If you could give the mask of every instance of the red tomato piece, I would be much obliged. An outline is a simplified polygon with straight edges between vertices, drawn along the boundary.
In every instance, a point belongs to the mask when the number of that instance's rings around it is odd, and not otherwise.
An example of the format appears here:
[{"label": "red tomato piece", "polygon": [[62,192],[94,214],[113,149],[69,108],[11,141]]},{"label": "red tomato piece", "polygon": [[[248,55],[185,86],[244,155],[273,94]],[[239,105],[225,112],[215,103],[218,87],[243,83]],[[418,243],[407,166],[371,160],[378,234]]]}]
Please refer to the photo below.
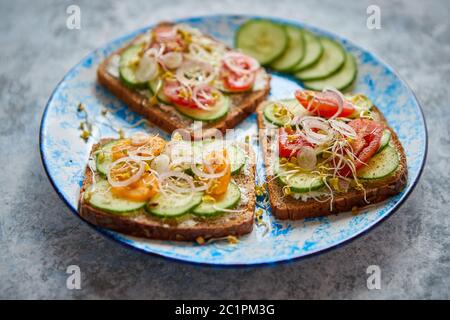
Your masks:
[{"label": "red tomato piece", "polygon": [[[305,90],[298,90],[295,92],[295,96],[298,101],[305,109],[309,111],[315,115],[326,118],[330,118],[335,115],[338,111],[339,106],[337,101],[330,94],[326,92],[317,92]],[[343,108],[341,112],[338,116],[341,117],[347,117],[351,115],[356,111],[352,104],[344,100]]]},{"label": "red tomato piece", "polygon": [[[364,166],[377,151],[380,147],[382,135],[384,130],[384,126],[383,125],[372,120],[360,118],[361,119],[352,120],[349,124],[356,132],[357,136],[351,143],[353,154],[358,158],[355,162],[355,166],[356,170]],[[345,167],[341,170],[340,174],[345,177],[349,176],[351,173],[350,167]]]},{"label": "red tomato piece", "polygon": [[226,89],[235,92],[241,92],[250,90],[252,88],[255,81],[255,74],[253,73],[239,75],[232,72],[228,72],[226,76],[223,79],[224,85]]},{"label": "red tomato piece", "polygon": [[312,146],[312,144],[307,141],[301,136],[295,133],[295,131],[291,129],[282,127],[283,128],[279,128],[278,135],[279,133],[279,156],[282,157],[289,158],[297,155],[300,150],[302,146]]}]

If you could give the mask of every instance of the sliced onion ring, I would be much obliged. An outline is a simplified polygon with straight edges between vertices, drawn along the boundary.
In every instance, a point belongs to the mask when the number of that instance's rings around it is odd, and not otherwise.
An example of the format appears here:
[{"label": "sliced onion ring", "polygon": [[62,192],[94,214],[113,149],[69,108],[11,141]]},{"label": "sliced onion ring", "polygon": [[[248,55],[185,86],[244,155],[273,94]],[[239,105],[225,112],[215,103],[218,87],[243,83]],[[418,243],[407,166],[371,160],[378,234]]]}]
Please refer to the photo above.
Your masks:
[{"label": "sliced onion ring", "polygon": [[[160,185],[163,181],[168,180],[169,183],[171,188],[177,192],[182,193],[193,193],[195,189],[195,186],[192,177],[188,175],[185,173],[177,171],[170,171],[159,174],[159,179]],[[180,187],[175,184],[170,182],[169,178],[176,178],[181,179],[187,182],[188,186],[188,188],[184,188]]]},{"label": "sliced onion ring", "polygon": [[[200,101],[200,96],[203,95],[208,95],[208,93],[204,90],[207,89],[216,92],[217,96],[218,95],[222,93],[213,87],[208,86],[210,85],[202,84],[204,85],[199,85],[194,87],[192,94],[192,98],[193,102],[197,105],[197,107],[203,110],[210,110],[216,104],[209,105],[205,104]],[[205,97],[208,98],[214,99],[212,96],[210,97]]]},{"label": "sliced onion ring", "polygon": [[336,131],[343,135],[343,136],[351,138],[355,138],[357,136],[356,132],[351,126],[346,123],[342,121],[334,120],[330,120],[329,122],[331,127]]},{"label": "sliced onion ring", "polygon": [[[107,177],[108,181],[112,187],[124,187],[138,181],[141,177],[144,172],[145,168],[145,164],[141,161],[137,161],[133,159],[130,157],[125,157],[117,160],[112,163],[109,168],[107,173]],[[112,178],[111,173],[112,169],[118,164],[123,162],[126,163],[132,162],[136,163],[140,166],[139,167],[138,171],[129,178],[125,180],[121,181],[117,181]]]},{"label": "sliced onion ring", "polygon": [[308,146],[303,146],[299,151],[297,154],[297,163],[300,168],[306,170],[312,170],[316,167],[317,163],[317,158],[315,150],[312,147]]},{"label": "sliced onion ring", "polygon": [[139,62],[139,64],[135,72],[136,78],[139,82],[144,82],[149,81],[154,79],[158,73],[158,66],[157,62],[155,58],[148,55],[143,55]]},{"label": "sliced onion ring", "polygon": [[[215,173],[208,173],[203,171],[198,168],[197,163],[193,162],[191,164],[191,169],[195,175],[201,178],[208,179],[214,179],[219,178],[225,175],[226,173],[227,168],[225,167],[223,171]],[[210,165],[206,159],[203,159],[203,165],[208,168],[210,168]],[[226,162],[228,165],[228,160],[224,155],[222,159],[222,160]]]},{"label": "sliced onion ring", "polygon": [[168,52],[160,57],[160,62],[166,67],[169,69],[174,69],[179,68],[183,61],[183,57],[182,53],[178,52]]},{"label": "sliced onion ring", "polygon": [[323,92],[325,93],[329,93],[335,97],[338,104],[338,109],[336,112],[330,119],[334,119],[338,117],[342,112],[344,104],[345,99],[342,93],[336,89],[335,88],[327,87],[329,88],[324,88]]},{"label": "sliced onion ring", "polygon": [[149,141],[150,137],[150,136],[144,133],[140,132],[133,134],[130,138],[131,145],[136,146],[141,146],[145,144]]},{"label": "sliced onion ring", "polygon": [[186,86],[193,86],[197,85],[211,83],[215,76],[215,71],[213,67],[208,63],[203,62],[195,60],[187,60],[177,69],[176,74],[176,79],[181,83]]},{"label": "sliced onion ring", "polygon": [[[223,60],[224,64],[232,71],[238,75],[245,74],[253,73],[254,72],[260,68],[260,66],[257,60],[251,57],[238,52],[228,52],[224,55]],[[236,58],[237,59],[245,59],[250,65],[249,69],[246,69],[239,65],[235,63]]]}]

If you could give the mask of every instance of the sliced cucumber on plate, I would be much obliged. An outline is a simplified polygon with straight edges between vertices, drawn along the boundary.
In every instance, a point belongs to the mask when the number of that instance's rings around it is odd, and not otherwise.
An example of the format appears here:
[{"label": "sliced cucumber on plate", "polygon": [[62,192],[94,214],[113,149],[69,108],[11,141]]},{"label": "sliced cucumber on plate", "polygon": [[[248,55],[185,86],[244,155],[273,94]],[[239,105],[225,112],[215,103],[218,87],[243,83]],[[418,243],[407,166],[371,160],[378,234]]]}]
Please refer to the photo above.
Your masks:
[{"label": "sliced cucumber on plate", "polygon": [[295,174],[289,173],[285,169],[280,167],[277,171],[277,175],[279,180],[282,184],[290,187],[291,192],[298,193],[306,193],[311,191],[315,191],[321,189],[325,185],[322,177],[316,174],[304,172],[300,172]]},{"label": "sliced cucumber on plate", "polygon": [[323,47],[321,43],[318,38],[313,34],[307,30],[303,30],[303,36],[305,44],[304,43],[305,48],[305,52],[303,57],[297,65],[292,68],[291,72],[298,72],[307,68],[314,64],[319,60],[323,53]]},{"label": "sliced cucumber on plate", "polygon": [[222,213],[224,209],[229,209],[234,207],[238,204],[240,200],[241,194],[239,187],[234,183],[230,182],[228,186],[227,190],[223,196],[219,200],[213,201],[204,201],[198,206],[193,209],[192,213],[202,216],[211,216]]},{"label": "sliced cucumber on plate", "polygon": [[391,131],[387,129],[386,128],[383,132],[381,139],[380,146],[378,150],[377,149],[377,153],[381,152],[383,150],[388,146],[391,139]]},{"label": "sliced cucumber on plate", "polygon": [[160,101],[167,104],[171,104],[170,100],[168,98],[164,93],[162,88],[163,82],[161,79],[157,78],[155,80],[149,81],[148,85],[153,94],[156,94],[157,97],[159,101]]},{"label": "sliced cucumber on plate", "polygon": [[400,163],[399,155],[395,147],[389,145],[380,152],[374,155],[368,162],[366,166],[358,170],[358,178],[365,180],[370,180],[381,179],[386,177],[390,175],[396,171]]},{"label": "sliced cucumber on plate", "polygon": [[100,180],[94,184],[89,187],[85,193],[85,199],[90,205],[94,207],[111,213],[120,214],[129,214],[144,207],[146,204],[146,202],[141,202],[131,201],[123,199],[116,197],[112,194],[110,184],[105,180]]},{"label": "sliced cucumber on plate", "polygon": [[242,50],[242,52],[251,56],[258,60],[263,65],[267,65],[282,55],[287,47],[288,43],[288,36],[284,27],[282,26],[267,20],[257,19],[253,19],[246,22],[240,26],[237,32],[235,41],[236,47]]},{"label": "sliced cucumber on plate", "polygon": [[[277,126],[283,126],[287,123],[291,121],[291,114],[297,114],[303,109],[299,104],[296,99],[287,99],[274,102],[269,102],[265,107],[263,111],[264,116],[266,120]],[[285,107],[289,113],[284,112],[280,112],[280,107]]]},{"label": "sliced cucumber on plate", "polygon": [[345,52],[342,46],[338,43],[328,38],[322,37],[320,41],[324,49],[323,53],[319,60],[313,65],[308,68],[298,72],[293,75],[301,81],[309,81],[314,80],[323,79],[333,74],[337,71],[343,66],[345,62],[346,56]]},{"label": "sliced cucumber on plate", "polygon": [[293,26],[285,25],[286,32],[288,36],[288,45],[286,49],[283,54],[270,64],[271,68],[277,71],[289,71],[301,61],[304,55],[305,49],[305,43],[302,29]]},{"label": "sliced cucumber on plate", "polygon": [[231,104],[231,101],[229,97],[225,95],[221,95],[221,98],[216,102],[215,106],[208,110],[201,110],[201,109],[185,107],[176,105],[175,108],[182,114],[187,117],[195,120],[208,121],[214,121],[219,119],[225,116],[230,108]]},{"label": "sliced cucumber on plate", "polygon": [[125,50],[120,56],[119,65],[119,74],[120,78],[125,85],[131,88],[140,89],[145,89],[147,86],[147,82],[139,82],[136,78],[135,72],[135,68],[140,58],[140,54],[142,51],[142,45],[133,45]]},{"label": "sliced cucumber on plate", "polygon": [[105,176],[106,176],[110,165],[113,161],[111,157],[112,153],[112,147],[120,141],[121,140],[114,140],[103,145],[98,152],[96,156],[96,167],[98,172]]},{"label": "sliced cucumber on plate", "polygon": [[165,194],[161,193],[152,198],[150,202],[145,206],[146,211],[149,213],[162,218],[173,218],[181,216],[189,212],[197,206],[202,202],[203,192],[196,192],[192,194]]},{"label": "sliced cucumber on plate", "polygon": [[343,67],[339,71],[324,79],[308,81],[304,81],[303,84],[306,88],[317,91],[322,91],[323,89],[331,87],[341,91],[349,87],[354,81],[356,77],[357,73],[357,67],[355,59],[352,54],[346,53],[345,61]]}]

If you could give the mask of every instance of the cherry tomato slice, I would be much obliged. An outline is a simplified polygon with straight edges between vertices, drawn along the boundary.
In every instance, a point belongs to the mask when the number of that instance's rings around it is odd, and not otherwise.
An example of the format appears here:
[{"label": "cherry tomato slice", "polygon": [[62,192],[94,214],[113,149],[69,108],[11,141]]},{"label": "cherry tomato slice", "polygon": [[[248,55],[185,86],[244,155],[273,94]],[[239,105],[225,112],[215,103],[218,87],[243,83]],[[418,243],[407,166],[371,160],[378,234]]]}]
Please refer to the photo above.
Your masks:
[{"label": "cherry tomato slice", "polygon": [[[355,162],[355,166],[356,170],[364,166],[377,151],[379,148],[381,143],[381,139],[384,129],[383,125],[372,120],[360,118],[352,121],[348,123],[356,132],[357,136],[351,143],[353,153],[356,155],[357,159]],[[345,167],[341,170],[340,174],[345,177],[349,176],[351,173],[350,167]]]},{"label": "cherry tomato slice", "polygon": [[312,146],[312,144],[307,141],[300,135],[296,134],[294,130],[282,127],[283,128],[279,128],[279,157],[289,158],[297,155],[300,150],[302,146]]},{"label": "cherry tomato slice", "polygon": [[230,91],[237,92],[241,92],[250,90],[252,88],[256,78],[254,73],[245,74],[239,75],[232,72],[228,71],[224,77],[223,78],[223,82],[226,89]]},{"label": "cherry tomato slice", "polygon": [[[339,106],[337,101],[329,93],[323,92],[317,92],[305,90],[298,90],[295,92],[295,96],[298,101],[305,109],[318,116],[326,118],[330,118],[335,115],[338,111]],[[356,111],[352,104],[345,100],[341,113],[337,116],[342,117],[347,117],[352,115]]]},{"label": "cherry tomato slice", "polygon": [[193,108],[199,108],[199,107],[191,95],[195,93],[197,94],[196,98],[198,102],[204,106],[209,106],[213,105],[217,101],[218,95],[218,91],[211,87],[206,85],[202,85],[201,90],[190,90],[175,80],[169,80],[171,81],[166,81],[163,87],[163,92],[173,104],[184,107]]}]

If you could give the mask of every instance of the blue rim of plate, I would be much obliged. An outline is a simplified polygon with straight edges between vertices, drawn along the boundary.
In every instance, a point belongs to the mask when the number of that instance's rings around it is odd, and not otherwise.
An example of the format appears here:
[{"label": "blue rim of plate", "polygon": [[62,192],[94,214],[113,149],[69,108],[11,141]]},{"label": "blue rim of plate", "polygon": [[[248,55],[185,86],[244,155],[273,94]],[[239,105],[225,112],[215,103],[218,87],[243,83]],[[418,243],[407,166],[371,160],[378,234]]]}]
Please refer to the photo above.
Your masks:
[{"label": "blue rim of plate", "polygon": [[238,14],[215,14],[181,18],[172,21],[175,23],[187,23],[206,18],[215,19],[226,18],[266,19],[277,23],[288,24],[314,31],[327,36],[338,39],[368,54],[373,58],[377,60],[397,78],[401,84],[405,86],[416,102],[421,115],[420,119],[424,129],[425,142],[422,149],[423,156],[420,162],[420,167],[412,183],[404,190],[402,195],[391,209],[385,215],[381,216],[366,227],[358,232],[341,241],[324,248],[320,248],[297,256],[284,259],[264,262],[248,263],[237,263],[225,264],[210,262],[203,262],[195,260],[190,260],[154,252],[147,251],[122,240],[119,235],[114,234],[83,219],[78,214],[76,208],[72,207],[68,199],[62,194],[49,172],[43,148],[43,133],[47,116],[48,108],[60,86],[77,66],[85,61],[95,52],[106,45],[110,45],[128,38],[133,35],[144,31],[154,26],[154,24],[135,30],[125,35],[108,42],[106,44],[91,51],[69,70],[58,83],[49,98],[44,109],[41,120],[39,131],[39,145],[41,160],[46,174],[52,186],[58,195],[76,216],[105,237],[133,250],[161,258],[168,259],[181,263],[220,268],[224,268],[264,266],[271,266],[283,263],[288,263],[326,253],[330,251],[341,247],[366,234],[394,214],[409,197],[417,185],[423,172],[427,158],[428,148],[428,131],[421,102],[405,80],[388,64],[382,59],[376,55],[346,38],[320,28],[304,23],[293,20],[275,17]]}]

